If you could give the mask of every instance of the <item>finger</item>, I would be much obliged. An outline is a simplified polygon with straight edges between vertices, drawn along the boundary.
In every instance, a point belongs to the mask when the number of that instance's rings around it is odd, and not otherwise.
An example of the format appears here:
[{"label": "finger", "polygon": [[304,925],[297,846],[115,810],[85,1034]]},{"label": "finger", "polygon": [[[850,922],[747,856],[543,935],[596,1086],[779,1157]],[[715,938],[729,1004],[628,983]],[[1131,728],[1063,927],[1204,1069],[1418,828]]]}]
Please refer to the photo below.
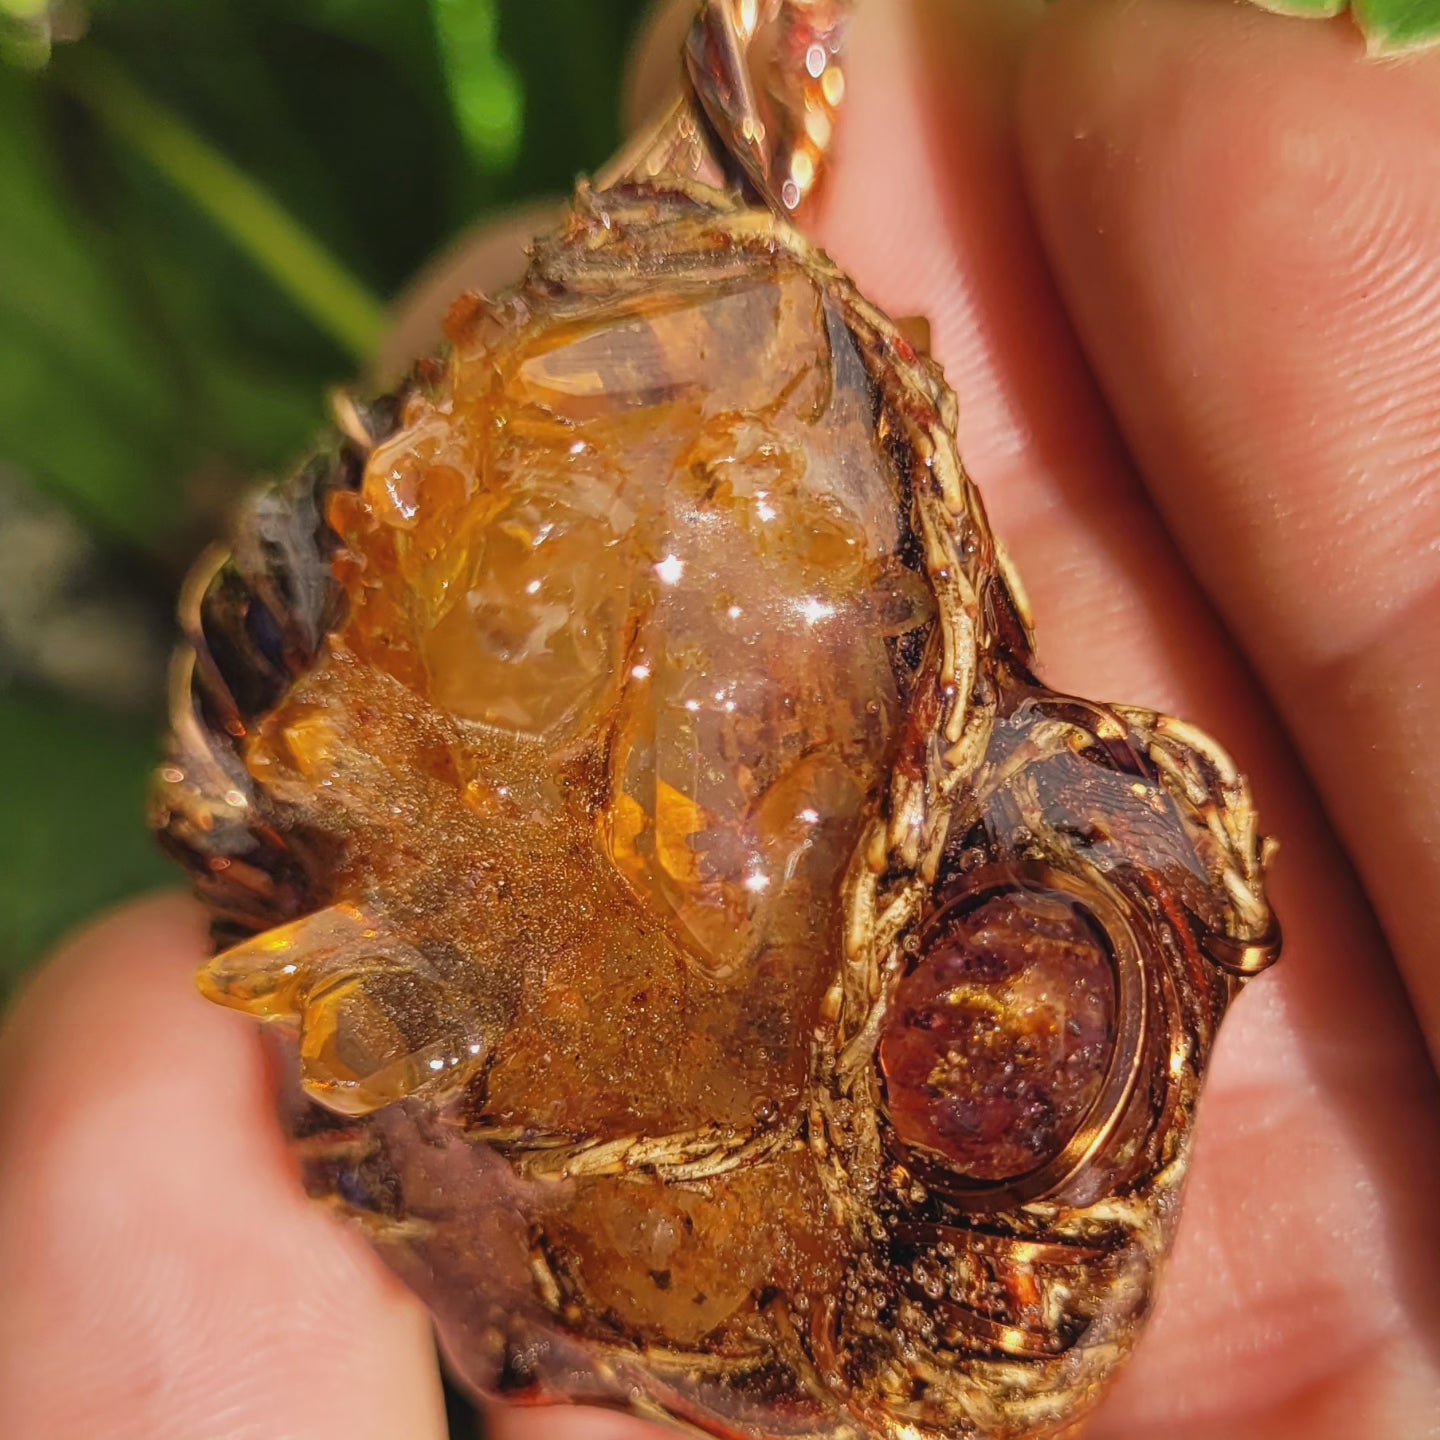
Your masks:
[{"label": "finger", "polygon": [[1382,945],[1286,748],[1141,491],[1090,383],[1029,222],[1011,121],[1021,54],[1037,10],[1008,3],[867,3],[860,8],[834,172],[816,226],[820,239],[890,313],[928,312],[938,356],[960,397],[960,448],[1033,594],[1045,676],[1055,685],[1175,710],[1218,732],[1255,778],[1265,819],[1286,845],[1272,887],[1290,944],[1287,962],[1248,993],[1228,1023],[1211,1073],[1187,1216],[1159,1314],[1098,1434],[1191,1439],[1413,1433],[1438,1402],[1435,1356],[1422,1338],[1436,1328],[1436,1221],[1419,1197],[1439,1183],[1434,1084]]},{"label": "finger", "polygon": [[191,977],[206,947],[196,906],[168,897],[135,905],[83,933],[28,989],[7,1025],[0,1050],[0,1432],[9,1440],[218,1440],[280,1437],[442,1437],[445,1431],[433,1346],[425,1316],[383,1269],[356,1231],[342,1227],[305,1198],[279,1135],[256,1034],[200,999]]},{"label": "finger", "polygon": [[654,0],[636,41],[625,73],[623,116],[627,132],[637,131],[679,95],[683,68],[681,59],[683,43],[696,11],[694,0]]},{"label": "finger", "polygon": [[1062,8],[1037,57],[1028,109],[1028,149],[1038,208],[1083,337],[1175,535],[1252,656],[1304,752],[1395,948],[1437,1058],[1440,1054],[1440,910],[1432,901],[1440,876],[1440,661],[1440,54],[1387,66],[1364,62],[1362,41],[1348,24],[1301,26],[1228,6],[1161,0],[1139,7],[1104,1]]},{"label": "finger", "polygon": [[555,226],[561,205],[541,201],[511,209],[465,231],[419,271],[391,307],[391,325],[371,369],[375,383],[383,388],[395,385],[418,359],[434,352],[441,342],[443,319],[456,297],[473,290],[492,294],[519,280],[525,270],[528,246],[535,236]]}]

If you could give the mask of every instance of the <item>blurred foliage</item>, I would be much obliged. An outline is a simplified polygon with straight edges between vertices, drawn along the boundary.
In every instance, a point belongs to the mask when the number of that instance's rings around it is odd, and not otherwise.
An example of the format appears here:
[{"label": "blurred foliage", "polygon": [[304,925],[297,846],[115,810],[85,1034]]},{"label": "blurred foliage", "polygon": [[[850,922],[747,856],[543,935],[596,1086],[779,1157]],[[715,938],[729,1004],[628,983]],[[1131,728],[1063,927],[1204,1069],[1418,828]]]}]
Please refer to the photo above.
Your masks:
[{"label": "blurred foliage", "polygon": [[0,689],[0,993],[63,929],[101,905],[172,877],[143,831],[143,794],[159,731],[170,604],[187,560],[254,476],[286,469],[320,428],[325,388],[356,373],[383,319],[383,306],[430,255],[488,211],[534,195],[560,193],[617,144],[618,77],[645,0],[27,0],[0,0]]},{"label": "blurred foliage", "polygon": [[154,724],[145,717],[98,716],[94,708],[44,692],[8,690],[0,698],[0,752],[7,756],[5,808],[8,823],[0,830],[0,965],[12,974],[54,939],[57,927],[168,878],[140,826]]},{"label": "blurred foliage", "polygon": [[460,129],[477,162],[488,172],[504,172],[514,164],[523,127],[523,91],[517,76],[498,49],[498,13],[494,0],[431,0],[442,58],[452,103]]}]

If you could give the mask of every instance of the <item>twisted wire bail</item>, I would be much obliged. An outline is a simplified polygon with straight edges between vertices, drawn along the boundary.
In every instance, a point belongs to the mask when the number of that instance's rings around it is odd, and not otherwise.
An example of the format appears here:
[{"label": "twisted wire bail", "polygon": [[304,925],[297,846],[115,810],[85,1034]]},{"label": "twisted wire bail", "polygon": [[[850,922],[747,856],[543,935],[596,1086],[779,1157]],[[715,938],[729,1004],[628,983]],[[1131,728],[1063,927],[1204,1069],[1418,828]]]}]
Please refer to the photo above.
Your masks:
[{"label": "twisted wire bail", "polygon": [[747,197],[784,215],[796,211],[819,181],[846,86],[841,60],[843,39],[853,0],[704,0],[683,47],[685,93],[661,119],[623,151],[595,180],[601,190],[620,183],[672,178],[739,188]]}]

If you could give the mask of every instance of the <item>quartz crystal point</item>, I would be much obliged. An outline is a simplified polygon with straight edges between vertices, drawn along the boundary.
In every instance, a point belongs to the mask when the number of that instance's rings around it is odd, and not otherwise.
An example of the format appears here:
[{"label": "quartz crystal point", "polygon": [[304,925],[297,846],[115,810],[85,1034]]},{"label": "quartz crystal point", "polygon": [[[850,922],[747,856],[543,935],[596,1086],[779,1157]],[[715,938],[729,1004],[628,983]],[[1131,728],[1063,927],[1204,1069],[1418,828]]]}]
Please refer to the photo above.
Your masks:
[{"label": "quartz crystal point", "polygon": [[954,451],[954,402],[935,368],[774,210],[683,178],[647,177],[581,192],[515,292],[453,306],[447,351],[385,402],[345,409],[345,441],[242,513],[232,554],[207,559],[188,588],[156,824],[196,877],[223,947],[200,981],[209,998],[269,1022],[283,1074],[282,1110],[311,1192],[353,1220],[432,1309],[453,1369],[479,1392],[526,1402],[600,1402],[716,1436],[1037,1440],[1075,1424],[1132,1346],[1174,1229],[1202,1074],[1227,1003],[1277,949],[1250,794],[1215,743],[1167,716],[1051,693],[1034,674],[1025,605]]}]

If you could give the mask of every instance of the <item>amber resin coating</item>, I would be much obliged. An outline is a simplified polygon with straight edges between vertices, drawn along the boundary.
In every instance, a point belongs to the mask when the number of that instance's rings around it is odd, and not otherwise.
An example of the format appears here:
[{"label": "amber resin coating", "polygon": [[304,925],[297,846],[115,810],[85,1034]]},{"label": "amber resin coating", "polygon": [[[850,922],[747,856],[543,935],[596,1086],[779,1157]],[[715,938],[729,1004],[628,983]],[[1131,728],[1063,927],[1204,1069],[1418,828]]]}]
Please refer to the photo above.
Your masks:
[{"label": "amber resin coating", "polygon": [[[1054,694],[1034,676],[1025,608],[954,451],[954,402],[935,367],[784,219],[801,150],[736,155],[727,190],[676,164],[688,111],[574,206],[513,294],[456,302],[447,351],[388,401],[343,409],[344,442],[241,514],[233,551],[202,563],[189,586],[156,824],[196,877],[224,948],[201,977],[210,997],[275,1024],[287,1122],[311,1192],[357,1222],[432,1310],[454,1369],[479,1392],[524,1401],[605,1403],[715,1436],[1040,1438],[1076,1424],[1134,1343],[1175,1225],[1201,1078],[1226,1004],[1278,949],[1262,883],[1265,853],[1245,785],[1213,741],[1163,715]],[[732,88],[709,95],[712,126],[739,103]]]}]

